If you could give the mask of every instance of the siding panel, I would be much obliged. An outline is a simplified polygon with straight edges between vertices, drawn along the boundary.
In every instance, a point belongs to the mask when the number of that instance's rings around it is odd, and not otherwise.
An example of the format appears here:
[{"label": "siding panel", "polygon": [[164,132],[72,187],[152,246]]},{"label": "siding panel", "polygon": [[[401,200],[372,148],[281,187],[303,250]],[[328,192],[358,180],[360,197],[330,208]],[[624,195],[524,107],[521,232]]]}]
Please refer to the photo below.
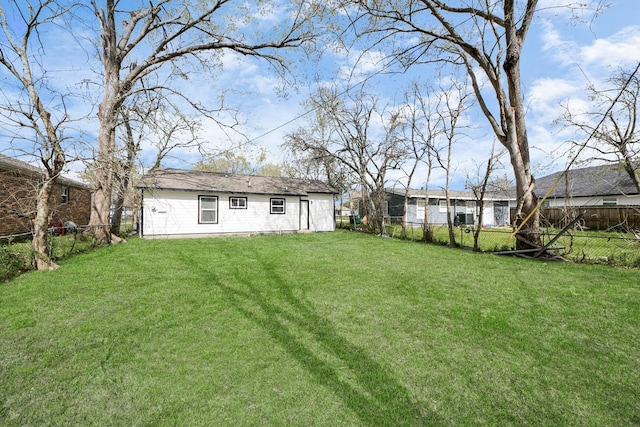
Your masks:
[{"label": "siding panel", "polygon": [[[144,189],[143,194],[143,236],[163,236],[228,234],[294,232],[300,230],[300,197],[296,196],[244,195],[233,195],[229,193],[211,193],[165,190],[152,190]],[[310,230],[315,231],[334,231],[333,211],[334,207],[333,195],[329,194],[309,195],[309,212]],[[218,224],[198,224],[198,196],[218,196]],[[271,198],[285,198],[285,214],[270,214]],[[247,197],[247,209],[229,209],[229,196]]]}]

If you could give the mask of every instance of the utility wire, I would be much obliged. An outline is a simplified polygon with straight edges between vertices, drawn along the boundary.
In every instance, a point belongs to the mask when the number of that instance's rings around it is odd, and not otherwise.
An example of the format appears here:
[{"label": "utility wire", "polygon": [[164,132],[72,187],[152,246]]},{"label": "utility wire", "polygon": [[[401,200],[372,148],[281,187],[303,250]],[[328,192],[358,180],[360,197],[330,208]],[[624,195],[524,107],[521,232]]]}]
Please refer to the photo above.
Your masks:
[{"label": "utility wire", "polygon": [[[253,143],[253,142],[279,130],[292,123],[320,109],[321,105],[310,109],[271,129],[251,139],[248,143]],[[395,57],[385,65],[381,69],[357,82],[338,93],[338,96],[342,96],[357,87],[364,84],[369,80],[381,74],[389,69],[395,62],[399,62],[399,58]]]}]

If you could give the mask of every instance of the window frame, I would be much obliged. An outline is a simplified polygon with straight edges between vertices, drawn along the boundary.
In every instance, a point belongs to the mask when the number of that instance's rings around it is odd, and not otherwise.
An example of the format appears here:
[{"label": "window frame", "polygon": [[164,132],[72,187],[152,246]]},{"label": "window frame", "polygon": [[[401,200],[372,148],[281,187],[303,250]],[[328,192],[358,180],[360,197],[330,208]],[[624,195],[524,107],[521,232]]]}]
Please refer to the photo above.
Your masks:
[{"label": "window frame", "polygon": [[70,190],[69,186],[62,186],[61,189],[61,200],[63,205],[69,204],[70,202]]},{"label": "window frame", "polygon": [[[247,209],[247,206],[248,202],[247,197],[230,196],[229,199],[229,209]],[[242,201],[245,203],[242,206],[239,204],[235,206],[233,204],[233,200]]]},{"label": "window frame", "polygon": [[[270,214],[281,215],[287,214],[286,213],[286,199],[284,198],[270,198]],[[275,204],[273,203],[277,201],[282,201],[282,205],[273,205]],[[283,212],[274,211],[274,208],[281,208]]]},{"label": "window frame", "polygon": [[[218,196],[202,195],[198,195],[198,224],[218,224],[219,220],[219,200]],[[215,200],[215,208],[213,209],[209,208],[203,209],[202,203],[204,199],[210,199]],[[209,212],[211,211],[215,212],[215,220],[211,221],[207,221],[203,220],[203,211]]]}]

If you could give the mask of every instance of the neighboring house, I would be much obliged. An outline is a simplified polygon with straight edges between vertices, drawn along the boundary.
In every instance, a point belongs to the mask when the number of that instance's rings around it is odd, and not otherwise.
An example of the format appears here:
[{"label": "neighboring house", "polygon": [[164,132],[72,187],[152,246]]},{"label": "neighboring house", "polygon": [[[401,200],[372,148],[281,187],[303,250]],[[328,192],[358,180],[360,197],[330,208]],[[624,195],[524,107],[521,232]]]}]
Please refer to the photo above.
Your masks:
[{"label": "neighboring house", "polygon": [[603,230],[633,228],[640,229],[640,195],[626,171],[616,163],[597,166],[570,170],[565,173],[559,172],[537,179],[535,189],[536,196],[541,200],[549,193],[542,205],[541,213],[545,223],[560,227],[566,226],[580,214],[582,214],[580,226],[588,229]]},{"label": "neighboring house", "polygon": [[[38,189],[44,178],[44,174],[42,170],[25,162],[5,156],[0,154],[0,237],[29,233],[31,229],[31,223],[30,219],[35,217],[37,194]],[[52,194],[52,202],[51,223],[62,223],[71,221],[78,225],[87,225],[90,215],[91,191],[87,185],[61,176],[55,182]]]},{"label": "neighboring house", "polygon": [[336,207],[336,215],[343,217],[345,217],[353,215],[353,210],[343,204],[339,205],[341,206]]},{"label": "neighboring house", "polygon": [[608,164],[598,166],[569,170],[564,176],[559,172],[536,179],[535,194],[541,200],[557,181],[557,187],[548,195],[543,207],[590,206],[640,206],[640,195],[626,171],[620,166],[616,164]]},{"label": "neighboring house", "polygon": [[[450,199],[450,210],[454,224],[465,224],[470,225],[477,224],[479,215],[479,204],[472,192],[449,191]],[[486,227],[497,226],[510,226],[509,198],[499,197],[488,193],[484,198],[484,204],[482,226]],[[447,209],[446,196],[444,190],[428,190],[428,203],[427,222],[432,225],[442,225],[447,224]],[[407,217],[407,224],[423,224],[425,215],[425,201],[427,197],[424,190],[411,189],[408,194]],[[404,190],[387,189],[387,201],[385,207],[385,215],[395,222],[401,222],[404,211]]]},{"label": "neighboring house", "polygon": [[175,169],[158,169],[144,176],[138,186],[142,197],[142,209],[140,233],[142,237],[178,237],[311,231],[333,231],[335,227],[334,206],[335,189],[321,182],[290,178],[240,175]]}]

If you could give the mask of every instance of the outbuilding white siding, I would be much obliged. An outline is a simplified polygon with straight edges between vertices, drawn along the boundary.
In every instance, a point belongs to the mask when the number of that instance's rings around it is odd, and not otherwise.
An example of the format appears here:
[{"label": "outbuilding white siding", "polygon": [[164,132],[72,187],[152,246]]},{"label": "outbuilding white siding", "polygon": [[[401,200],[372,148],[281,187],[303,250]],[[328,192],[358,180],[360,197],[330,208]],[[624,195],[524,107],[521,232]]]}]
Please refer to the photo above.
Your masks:
[{"label": "outbuilding white siding", "polygon": [[[181,237],[231,234],[286,233],[302,231],[333,231],[335,227],[333,194],[311,193],[305,196],[294,196],[251,194],[236,194],[215,192],[151,189],[142,189],[143,205],[141,233],[143,237]],[[200,219],[200,197],[217,197],[216,223],[207,223]],[[272,199],[284,199],[284,213],[272,213]],[[244,198],[247,204],[242,203],[243,207],[232,206],[231,199]]]},{"label": "outbuilding white siding", "polygon": [[335,231],[335,209],[334,196],[331,194],[309,194],[309,231]]}]

